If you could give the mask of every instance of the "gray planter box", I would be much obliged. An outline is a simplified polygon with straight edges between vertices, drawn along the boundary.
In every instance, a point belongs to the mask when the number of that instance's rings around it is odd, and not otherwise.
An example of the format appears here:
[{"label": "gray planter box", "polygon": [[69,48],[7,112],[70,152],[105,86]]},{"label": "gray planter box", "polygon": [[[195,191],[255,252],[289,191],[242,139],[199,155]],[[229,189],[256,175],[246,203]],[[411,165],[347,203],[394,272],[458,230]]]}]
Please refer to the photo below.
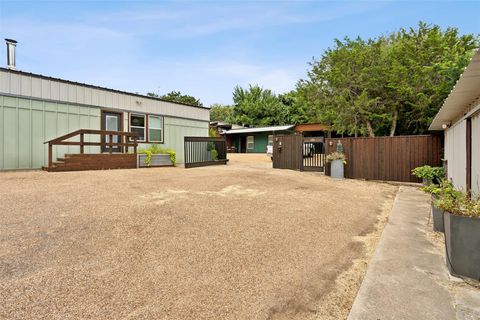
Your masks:
[{"label": "gray planter box", "polygon": [[150,165],[145,164],[145,160],[147,156],[146,154],[137,154],[137,167],[154,167],[169,166],[173,166],[173,164],[170,158],[170,155],[166,154],[153,154],[152,156]]},{"label": "gray planter box", "polygon": [[432,197],[432,201],[431,206],[433,221],[433,230],[436,231],[440,232],[444,232],[444,214],[442,210],[436,207],[434,203],[435,199],[435,198]]},{"label": "gray planter box", "polygon": [[451,275],[462,276],[477,280],[480,280],[480,218],[476,218],[460,216],[445,212],[444,216],[445,228],[446,262]]},{"label": "gray planter box", "polygon": [[336,179],[344,179],[344,164],[342,160],[334,160],[332,161],[331,162],[331,178]]},{"label": "gray planter box", "polygon": [[422,178],[422,183],[424,186],[428,186],[428,185],[432,184],[432,179],[428,178]]}]

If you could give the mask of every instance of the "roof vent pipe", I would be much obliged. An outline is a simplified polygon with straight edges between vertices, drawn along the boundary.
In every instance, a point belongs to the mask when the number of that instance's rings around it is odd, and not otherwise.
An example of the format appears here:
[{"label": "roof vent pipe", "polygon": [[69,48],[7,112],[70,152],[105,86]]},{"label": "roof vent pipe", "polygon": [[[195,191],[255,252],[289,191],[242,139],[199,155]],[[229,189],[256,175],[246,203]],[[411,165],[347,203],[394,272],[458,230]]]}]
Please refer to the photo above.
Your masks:
[{"label": "roof vent pipe", "polygon": [[17,41],[16,41],[12,39],[5,39],[7,47],[7,68],[12,70],[16,70],[16,63],[15,52]]}]

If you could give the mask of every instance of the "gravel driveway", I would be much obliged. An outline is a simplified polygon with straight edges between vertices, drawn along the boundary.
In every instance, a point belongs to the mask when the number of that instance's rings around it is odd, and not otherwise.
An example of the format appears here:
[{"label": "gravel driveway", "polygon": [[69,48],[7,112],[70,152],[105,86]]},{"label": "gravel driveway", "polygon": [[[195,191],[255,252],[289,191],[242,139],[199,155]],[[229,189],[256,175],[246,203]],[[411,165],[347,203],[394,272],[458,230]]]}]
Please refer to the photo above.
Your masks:
[{"label": "gravel driveway", "polygon": [[[352,262],[366,258],[368,252],[358,238],[372,232],[379,216],[390,208],[397,188],[386,184],[350,180],[334,181],[318,173],[305,173],[287,170],[273,170],[267,156],[232,155],[229,165],[189,169],[170,168],[52,173],[38,171],[0,173],[0,319],[308,319],[336,317],[332,305],[325,305],[326,297],[338,290],[338,278],[352,267]],[[351,301],[332,301],[348,309]],[[354,293],[358,283],[349,283]]]}]

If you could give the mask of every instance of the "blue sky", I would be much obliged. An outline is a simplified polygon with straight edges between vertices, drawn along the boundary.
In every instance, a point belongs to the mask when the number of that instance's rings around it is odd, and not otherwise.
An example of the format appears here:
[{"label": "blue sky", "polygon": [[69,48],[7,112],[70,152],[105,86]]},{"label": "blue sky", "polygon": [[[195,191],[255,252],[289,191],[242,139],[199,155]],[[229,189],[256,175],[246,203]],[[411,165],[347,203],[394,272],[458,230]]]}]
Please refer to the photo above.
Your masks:
[{"label": "blue sky", "polygon": [[[174,90],[197,97],[207,106],[213,103],[230,103],[234,85],[257,84],[280,93],[293,89],[300,78],[305,78],[309,60],[318,56],[338,38],[360,36],[366,38],[396,30],[401,27],[415,26],[420,20],[445,27],[452,26],[458,27],[461,33],[480,33],[479,13],[480,1],[422,1],[418,2],[402,1],[177,1],[0,1],[0,37],[17,39],[17,66],[19,70],[128,91],[142,93],[153,91],[161,94]],[[5,50],[1,50],[0,65],[6,65]]]}]

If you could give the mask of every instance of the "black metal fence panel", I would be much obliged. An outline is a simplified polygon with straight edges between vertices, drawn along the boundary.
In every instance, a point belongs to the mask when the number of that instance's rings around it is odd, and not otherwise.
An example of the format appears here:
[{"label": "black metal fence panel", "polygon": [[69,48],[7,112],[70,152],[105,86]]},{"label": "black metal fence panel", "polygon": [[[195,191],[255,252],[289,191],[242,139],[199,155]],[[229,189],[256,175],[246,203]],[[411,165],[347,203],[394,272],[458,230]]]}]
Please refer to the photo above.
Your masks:
[{"label": "black metal fence panel", "polygon": [[184,148],[185,168],[189,168],[212,165],[226,164],[228,160],[226,157],[227,153],[226,140],[220,137],[184,137]]},{"label": "black metal fence panel", "polygon": [[324,137],[304,137],[302,144],[302,150],[303,166],[302,170],[307,171],[324,171],[325,163],[325,156]]}]

